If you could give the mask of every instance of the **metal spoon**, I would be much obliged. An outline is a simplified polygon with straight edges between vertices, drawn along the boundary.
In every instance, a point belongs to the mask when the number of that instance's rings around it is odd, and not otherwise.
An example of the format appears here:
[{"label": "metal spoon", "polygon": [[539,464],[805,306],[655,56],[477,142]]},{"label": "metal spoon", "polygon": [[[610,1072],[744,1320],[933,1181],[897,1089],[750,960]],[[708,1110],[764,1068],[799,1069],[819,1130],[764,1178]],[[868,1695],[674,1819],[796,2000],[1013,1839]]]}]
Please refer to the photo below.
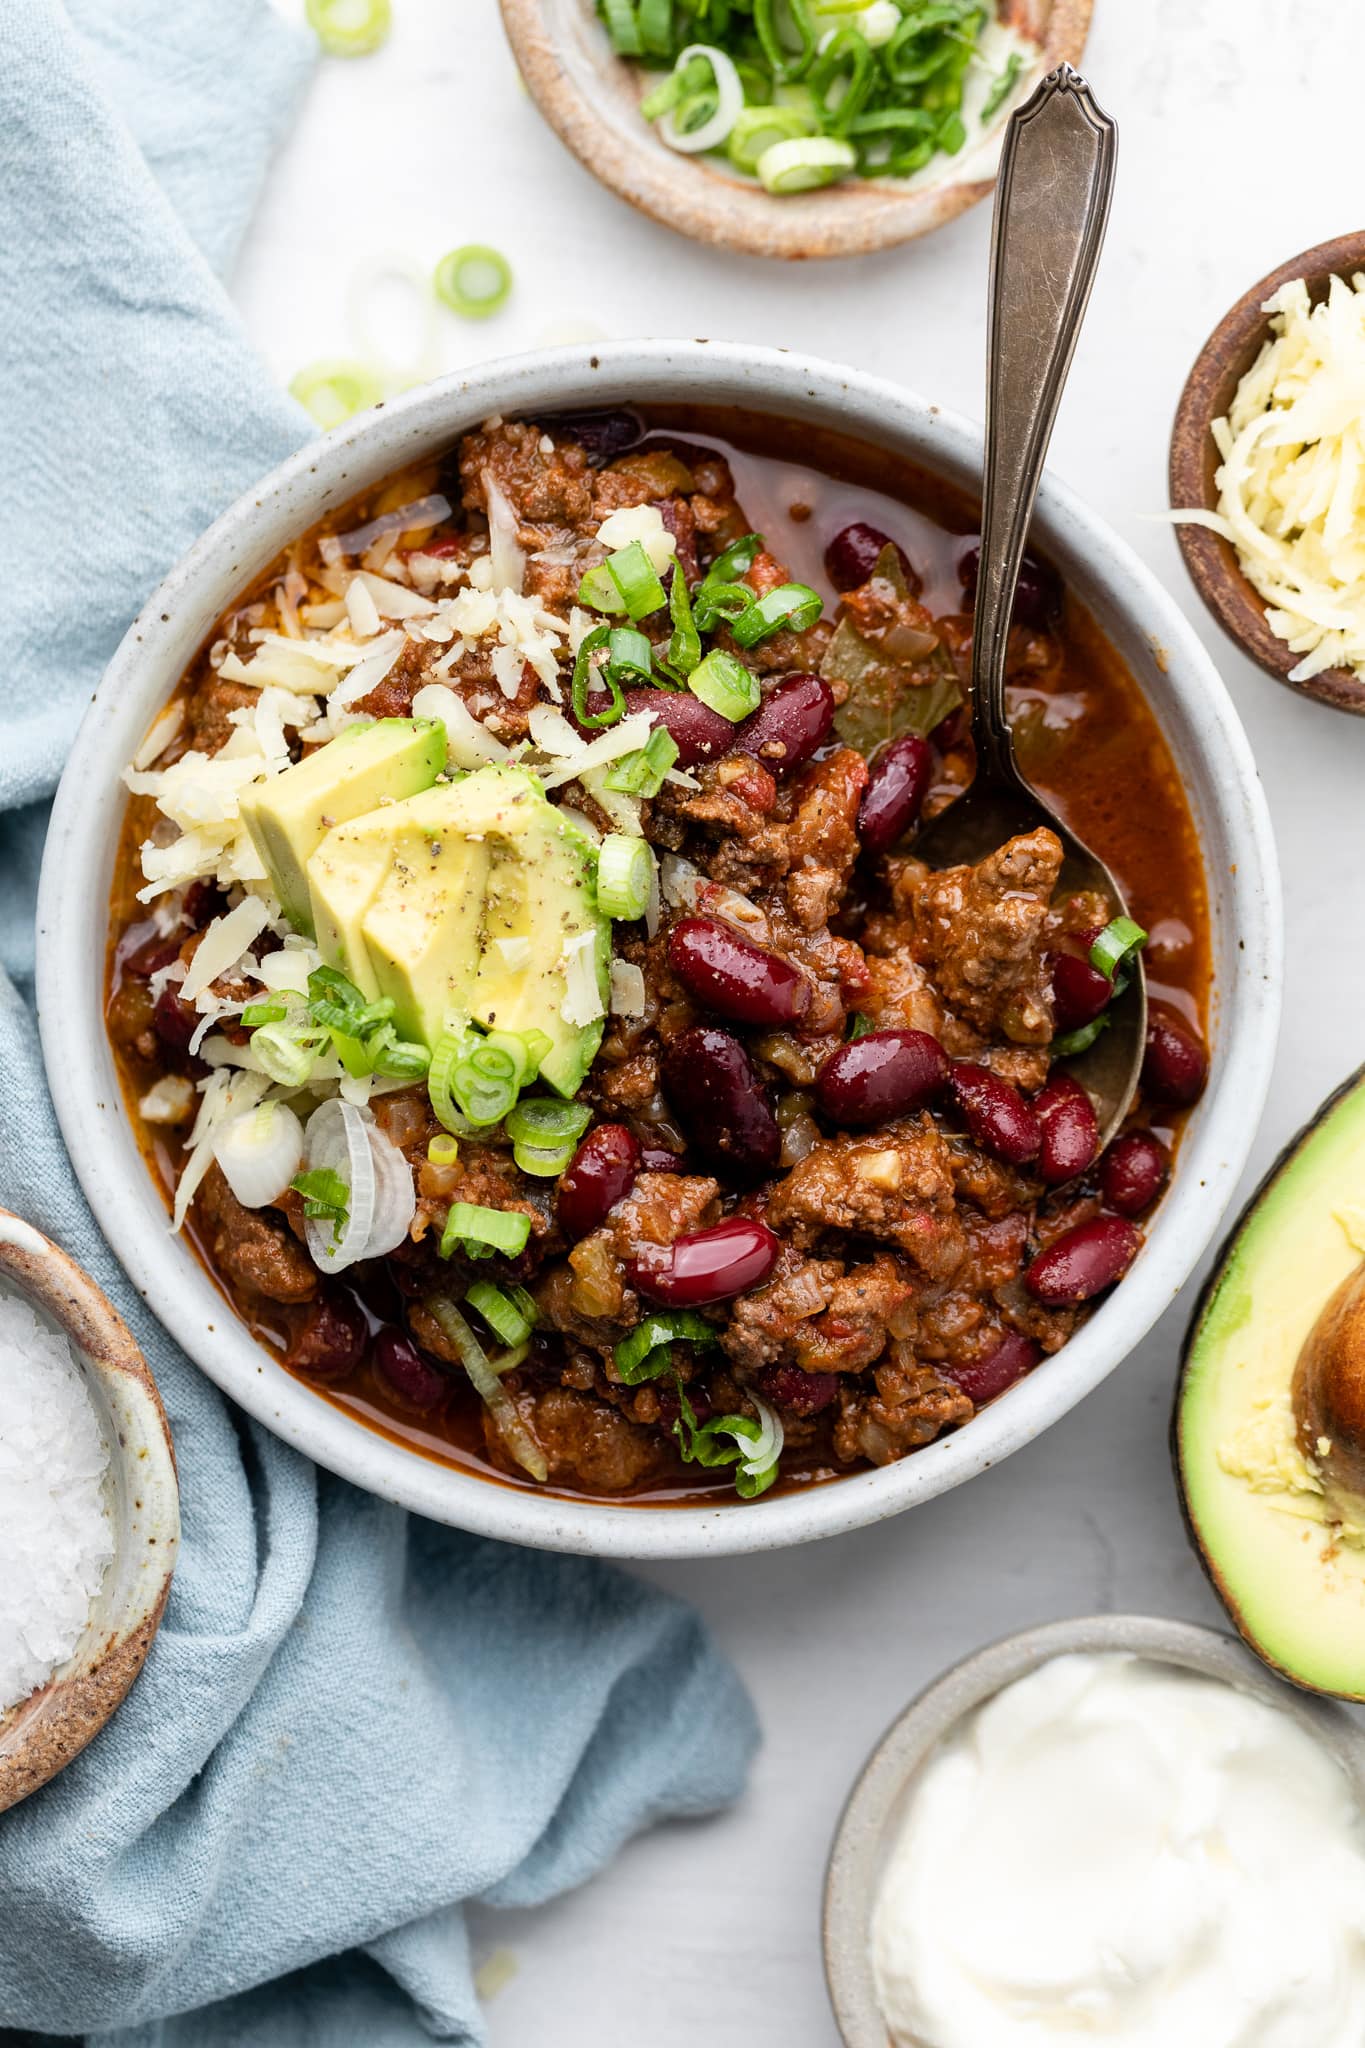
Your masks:
[{"label": "metal spoon", "polygon": [[[1047,76],[1008,124],[995,200],[989,306],[985,468],[980,563],[975,603],[971,690],[975,780],[913,841],[913,854],[934,869],[980,860],[1015,835],[1048,827],[1064,847],[1061,890],[1098,890],[1121,916],[1127,909],[1113,874],[1025,782],[1016,761],[1005,705],[1005,658],[1013,601],[1023,548],[1056,412],[1091,289],[1109,211],[1118,133],[1079,75],[1065,64]],[[1103,1145],[1121,1124],[1138,1085],[1146,1028],[1145,982],[1139,959],[1131,969],[1128,990],[1108,1006],[1109,1025],[1071,1067],[1095,1100]]]}]

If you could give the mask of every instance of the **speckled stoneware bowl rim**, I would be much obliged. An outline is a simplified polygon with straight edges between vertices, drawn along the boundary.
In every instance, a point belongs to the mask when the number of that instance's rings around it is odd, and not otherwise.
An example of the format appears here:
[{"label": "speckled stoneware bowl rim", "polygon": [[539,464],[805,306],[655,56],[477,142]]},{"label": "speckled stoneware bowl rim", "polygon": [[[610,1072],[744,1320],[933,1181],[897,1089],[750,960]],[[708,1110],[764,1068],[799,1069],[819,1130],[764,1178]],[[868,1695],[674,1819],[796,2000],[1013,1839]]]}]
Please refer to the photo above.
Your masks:
[{"label": "speckled stoneware bowl rim", "polygon": [[[545,119],[580,162],[610,190],[656,221],[695,240],[752,255],[798,261],[864,254],[904,243],[945,224],[987,195],[993,187],[1003,131],[1010,112],[1031,84],[1061,62],[1078,63],[1084,49],[1094,0],[1050,0],[1038,61],[977,142],[912,181],[850,179],[823,190],[777,198],[713,161],[668,149],[638,113],[638,73],[613,55],[588,0],[500,0],[504,27],[528,91]],[[1012,13],[1032,20],[1045,0],[1011,0]]]},{"label": "speckled stoneware bowl rim", "polygon": [[[1211,433],[1212,422],[1227,412],[1241,378],[1251,366],[1270,332],[1264,302],[1285,284],[1303,277],[1314,300],[1324,295],[1329,277],[1365,270],[1365,229],[1318,245],[1284,261],[1243,294],[1216,327],[1196,357],[1179,400],[1172,432],[1169,462],[1170,501],[1173,509],[1216,509],[1214,474],[1220,460]],[[1206,528],[1182,523],[1175,529],[1187,570],[1210,614],[1250,659],[1287,687],[1312,700],[1354,715],[1365,715],[1365,681],[1348,668],[1333,668],[1298,683],[1289,674],[1302,658],[1273,633],[1266,619],[1266,603],[1242,571],[1233,544]]]},{"label": "speckled stoneware bowl rim", "polygon": [[156,1383],[127,1325],[94,1281],[60,1248],[27,1222],[0,1209],[0,1287],[24,1296],[42,1317],[65,1332],[85,1373],[110,1451],[110,1494],[115,1548],[87,1628],[72,1657],[46,1685],[0,1718],[0,1812],[23,1800],[63,1769],[105,1725],[130,1690],[160,1624],[172,1579],[179,1537],[177,1474],[169,1427]]},{"label": "speckled stoneware bowl rim", "polygon": [[1076,1653],[1125,1653],[1161,1661],[1228,1683],[1288,1713],[1343,1765],[1358,1800],[1365,1805],[1365,1730],[1339,1703],[1306,1695],[1280,1680],[1235,1639],[1215,1629],[1148,1616],[1119,1614],[1081,1617],[1030,1628],[973,1653],[922,1691],[883,1735],[856,1780],[837,1827],[826,1872],[823,1923],[824,1962],[831,2003],[845,2048],[892,2048],[877,2001],[870,1946],[870,1928],[881,1873],[904,1796],[936,1747],[972,1712],[999,1691],[1057,1656]]},{"label": "speckled stoneware bowl rim", "polygon": [[652,341],[546,351],[484,366],[420,389],[304,448],[229,509],[174,569],[131,628],[98,689],[69,757],[47,837],[38,911],[38,1006],[48,1075],[66,1143],[90,1204],[137,1288],[211,1378],[253,1416],[321,1464],[386,1498],[456,1526],[538,1547],[625,1557],[723,1555],[777,1548],[867,1525],[942,1493],[1029,1442],[1108,1376],[1180,1291],[1235,1191],[1268,1087],[1283,971],[1280,896],[1270,821],[1248,744],[1215,668],[1176,605],[1115,535],[1057,480],[1044,479],[1033,533],[1139,675],[1180,762],[1203,841],[1213,903],[1215,994],[1212,1080],[1185,1136],[1180,1166],[1134,1269],[1063,1351],[968,1424],[895,1465],[760,1499],[649,1507],[548,1495],[434,1461],[364,1426],[284,1371],[255,1343],[183,1242],[168,1233],[163,1197],[145,1166],[123,1107],[101,1016],[110,875],[124,803],[120,771],[224,607],[299,531],[402,465],[425,459],[489,415],[545,415],[618,403],[700,403],[763,410],[794,421],[792,460],[801,461],[801,424],[822,425],[885,447],[966,490],[980,486],[981,429],[885,381],[799,356],[742,344]]}]

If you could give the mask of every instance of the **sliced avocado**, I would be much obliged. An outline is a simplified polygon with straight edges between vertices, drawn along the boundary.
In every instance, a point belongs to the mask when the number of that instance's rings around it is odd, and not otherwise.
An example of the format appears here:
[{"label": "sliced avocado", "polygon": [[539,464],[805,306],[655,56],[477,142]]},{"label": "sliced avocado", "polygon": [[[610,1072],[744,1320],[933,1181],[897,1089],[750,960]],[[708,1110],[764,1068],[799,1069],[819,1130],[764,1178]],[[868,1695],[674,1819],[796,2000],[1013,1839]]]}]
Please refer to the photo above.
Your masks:
[{"label": "sliced avocado", "polygon": [[391,821],[392,806],[386,806],[328,830],[306,865],[314,932],[325,963],[341,970],[372,1001],[381,993],[362,931],[363,920],[387,876],[394,855],[395,829]]},{"label": "sliced avocado", "polygon": [[1235,1225],[1195,1312],[1185,1351],[1173,1423],[1173,1444],[1184,1509],[1194,1545],[1229,1614],[1252,1648],[1290,1680],[1312,1690],[1365,1700],[1365,1245],[1365,1074],[1364,1068],[1333,1096],[1288,1147]]},{"label": "sliced avocado", "polygon": [[[595,850],[586,836],[549,801],[535,778],[517,767],[484,768],[354,822],[344,833],[332,832],[310,869],[319,900],[319,942],[332,965],[365,952],[370,978],[357,984],[393,999],[399,1031],[432,1047],[451,1016],[516,1033],[539,1031],[551,1040],[539,1073],[565,1096],[577,1091],[602,1040],[603,1015],[586,1022],[571,1021],[593,1006],[605,1011],[609,983],[610,925],[595,903]],[[386,840],[390,851],[381,878],[372,886]],[[587,959],[585,968],[569,967],[576,949]]]},{"label": "sliced avocado", "polygon": [[242,794],[240,812],[285,913],[295,928],[312,936],[315,930],[306,864],[329,829],[393,801],[407,798],[430,787],[446,767],[445,728],[437,721],[394,718],[354,725],[261,787]]}]

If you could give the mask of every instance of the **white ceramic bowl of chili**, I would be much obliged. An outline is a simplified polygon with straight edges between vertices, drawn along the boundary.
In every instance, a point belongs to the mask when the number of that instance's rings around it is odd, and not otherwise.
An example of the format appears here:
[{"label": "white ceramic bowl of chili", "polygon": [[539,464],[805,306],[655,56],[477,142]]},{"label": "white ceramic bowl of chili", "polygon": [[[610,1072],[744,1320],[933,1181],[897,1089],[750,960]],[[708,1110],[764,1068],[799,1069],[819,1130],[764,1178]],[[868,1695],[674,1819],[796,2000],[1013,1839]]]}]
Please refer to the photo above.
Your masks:
[{"label": "white ceramic bowl of chili", "polygon": [[932,1498],[1004,1459],[1070,1410],[1130,1353],[1186,1281],[1235,1191],[1267,1091],[1278,1023],[1282,954],[1280,892],[1271,824],[1249,746],[1217,671],[1173,601],[1119,539],[1064,486],[1044,479],[1033,534],[1142,685],[1183,774],[1205,861],[1210,903],[1213,973],[1210,1083],[1183,1137],[1176,1173],[1135,1267],[1063,1350],[964,1426],[895,1464],[747,1503],[727,1498],[660,1507],[555,1496],[433,1460],[365,1427],[267,1359],[183,1241],[169,1234],[165,1208],[125,1114],[102,1015],[110,885],[126,793],[119,775],[218,616],[293,538],[392,472],[432,456],[493,413],[513,417],[611,406],[690,403],[749,408],[876,444],[973,494],[980,492],[981,429],[883,380],[791,354],[743,344],[644,342],[541,351],[430,384],[311,443],[230,507],[165,579],[116,651],[77,736],[55,803],[44,860],[38,916],[38,997],[47,1072],[66,1142],[84,1190],[115,1251],[155,1312],[216,1384],[286,1441],[356,1484],[435,1519],[513,1542],[580,1553],[659,1559],[775,1549],[864,1526]]}]

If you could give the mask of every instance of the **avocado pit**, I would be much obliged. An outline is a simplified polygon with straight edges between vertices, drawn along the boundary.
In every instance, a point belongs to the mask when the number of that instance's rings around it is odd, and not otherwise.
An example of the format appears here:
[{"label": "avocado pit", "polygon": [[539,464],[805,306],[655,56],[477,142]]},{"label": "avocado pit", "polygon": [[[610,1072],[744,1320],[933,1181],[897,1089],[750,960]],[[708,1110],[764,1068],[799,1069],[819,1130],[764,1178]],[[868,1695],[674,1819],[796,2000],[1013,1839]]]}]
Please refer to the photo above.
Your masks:
[{"label": "avocado pit", "polygon": [[1365,1264],[1364,1260],[1329,1299],[1302,1346],[1294,1370],[1291,1394],[1298,1445],[1307,1463],[1320,1474],[1327,1497],[1344,1494],[1365,1501]]}]

